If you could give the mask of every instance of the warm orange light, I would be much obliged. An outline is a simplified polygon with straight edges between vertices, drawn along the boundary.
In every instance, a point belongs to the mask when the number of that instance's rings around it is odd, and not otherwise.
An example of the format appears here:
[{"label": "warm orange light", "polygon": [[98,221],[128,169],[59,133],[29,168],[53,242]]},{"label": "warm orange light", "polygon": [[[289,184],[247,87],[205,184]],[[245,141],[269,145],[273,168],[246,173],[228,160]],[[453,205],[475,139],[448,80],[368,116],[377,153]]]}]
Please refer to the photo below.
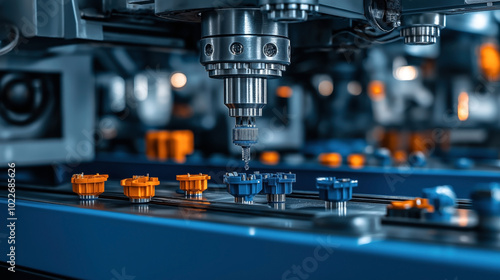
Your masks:
[{"label": "warm orange light", "polygon": [[500,53],[497,45],[492,43],[486,43],[481,45],[479,51],[479,65],[482,72],[485,77],[488,81],[498,81],[500,78]]},{"label": "warm orange light", "polygon": [[458,224],[463,227],[467,226],[469,222],[469,219],[467,210],[463,209],[457,209],[458,219]]},{"label": "warm orange light", "polygon": [[318,86],[318,92],[323,96],[329,96],[333,93],[334,89],[334,85],[332,81],[326,79],[322,81],[321,81]]},{"label": "warm orange light", "polygon": [[355,81],[352,81],[348,83],[347,88],[348,92],[352,95],[357,96],[361,94],[363,89],[361,84],[359,82]]},{"label": "warm orange light", "polygon": [[274,151],[265,151],[267,152],[263,152],[260,157],[260,161],[264,164],[269,165],[275,165],[279,163],[280,159],[280,155],[278,152]]},{"label": "warm orange light", "polygon": [[358,169],[363,167],[365,162],[365,158],[363,155],[359,154],[350,154],[347,159],[348,163],[351,168]]},{"label": "warm orange light", "polygon": [[187,76],[183,73],[177,72],[172,75],[170,79],[171,83],[171,85],[175,88],[179,89],[183,87],[187,84]]},{"label": "warm orange light", "polygon": [[383,82],[379,81],[371,81],[368,86],[368,93],[370,98],[374,101],[379,101],[385,98],[385,85]]},{"label": "warm orange light", "polygon": [[276,95],[281,98],[290,98],[292,96],[293,92],[292,88],[288,86],[279,86],[276,91]]},{"label": "warm orange light", "polygon": [[393,75],[397,80],[404,81],[408,81],[415,80],[418,76],[418,69],[414,66],[401,66],[394,71]]},{"label": "warm orange light", "polygon": [[319,155],[318,159],[321,164],[332,167],[337,167],[341,165],[342,161],[342,156],[338,153],[323,153]]},{"label": "warm orange light", "polygon": [[457,114],[460,121],[465,121],[468,119],[469,115],[469,97],[467,92],[461,92],[458,98],[458,103]]}]

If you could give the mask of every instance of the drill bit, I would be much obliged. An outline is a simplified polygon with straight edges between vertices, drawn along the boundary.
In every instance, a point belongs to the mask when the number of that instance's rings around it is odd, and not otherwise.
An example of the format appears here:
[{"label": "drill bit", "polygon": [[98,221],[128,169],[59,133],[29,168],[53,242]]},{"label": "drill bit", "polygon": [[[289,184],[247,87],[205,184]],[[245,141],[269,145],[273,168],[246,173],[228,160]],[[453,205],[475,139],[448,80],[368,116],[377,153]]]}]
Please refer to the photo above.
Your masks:
[{"label": "drill bit", "polygon": [[245,170],[249,170],[250,152],[250,147],[244,147],[243,145],[242,150],[242,161],[246,162],[245,163]]}]

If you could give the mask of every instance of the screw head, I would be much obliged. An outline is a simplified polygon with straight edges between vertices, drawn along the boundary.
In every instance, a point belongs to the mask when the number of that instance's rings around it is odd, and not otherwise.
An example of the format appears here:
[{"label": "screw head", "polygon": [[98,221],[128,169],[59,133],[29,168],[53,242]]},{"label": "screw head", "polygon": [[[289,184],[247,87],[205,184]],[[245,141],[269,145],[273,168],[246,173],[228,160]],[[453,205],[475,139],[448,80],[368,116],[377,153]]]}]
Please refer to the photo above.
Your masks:
[{"label": "screw head", "polygon": [[243,53],[244,48],[242,44],[238,42],[236,42],[232,44],[231,43],[230,50],[233,55],[238,55],[242,53]]},{"label": "screw head", "polygon": [[212,45],[210,44],[206,44],[205,49],[205,55],[207,56],[211,56],[213,54],[214,50]]},{"label": "screw head", "polygon": [[276,55],[278,50],[276,45],[272,43],[267,43],[263,48],[263,53],[268,57],[272,57]]}]

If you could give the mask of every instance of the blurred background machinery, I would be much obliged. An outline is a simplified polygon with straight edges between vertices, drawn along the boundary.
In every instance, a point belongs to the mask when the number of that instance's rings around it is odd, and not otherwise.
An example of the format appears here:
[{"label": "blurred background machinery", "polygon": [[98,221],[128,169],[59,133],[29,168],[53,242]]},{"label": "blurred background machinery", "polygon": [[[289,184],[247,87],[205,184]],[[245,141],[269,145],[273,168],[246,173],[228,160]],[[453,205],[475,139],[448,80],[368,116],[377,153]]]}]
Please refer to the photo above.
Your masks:
[{"label": "blurred background machinery", "polygon": [[[331,234],[335,240],[326,252],[338,245],[365,258],[375,251],[355,251],[382,234],[385,249],[397,240],[421,258],[415,262],[435,270],[437,279],[461,279],[461,274],[445,274],[446,269],[459,269],[466,279],[474,269],[484,273],[483,279],[499,274],[498,267],[485,260],[498,258],[498,199],[496,183],[500,182],[500,1],[471,0],[220,0],[22,0],[0,2],[0,165],[0,180],[7,181],[7,163],[15,162],[20,200],[43,202],[43,206],[23,204],[27,212],[41,208],[61,218],[94,216],[86,207],[112,213],[145,230],[183,228],[186,234],[216,227],[221,235],[234,233],[244,243],[262,228],[261,239],[253,248],[280,247],[275,236],[290,234],[284,247],[306,252],[317,244],[303,241]],[[106,190],[95,203],[81,203],[71,193],[70,178],[82,174],[109,174]],[[151,204],[130,206],[120,187],[119,180],[149,173],[155,178],[156,192],[143,197]],[[29,273],[52,273],[79,278],[120,278],[107,270],[119,271],[123,266],[113,262],[113,268],[101,267],[93,274],[76,274],[70,266],[66,271],[45,265],[34,256],[18,263]],[[195,200],[176,187],[178,174],[199,175],[210,179]],[[304,257],[277,264],[285,273],[271,275],[285,279],[307,279],[293,269],[287,274],[287,264],[302,263]],[[210,223],[196,229],[175,223],[177,218]],[[161,216],[160,224],[142,224],[137,215]],[[437,247],[434,264],[423,259],[428,245]],[[403,251],[391,251],[391,261],[409,261]],[[306,270],[306,275],[330,276],[331,270]],[[462,256],[471,248],[479,261],[470,263]],[[402,264],[394,275],[407,275],[412,265]],[[442,251],[450,248],[457,257],[442,258]],[[98,216],[103,225],[121,218]],[[275,185],[286,184],[286,188],[269,190],[269,177]],[[126,254],[117,254],[124,263],[131,263]],[[109,233],[127,228],[118,223]],[[186,270],[177,266],[172,278]],[[147,275],[155,278],[162,265]],[[344,267],[354,266],[354,261],[345,259]],[[55,203],[63,204],[59,210],[48,207]],[[389,269],[389,261],[375,265]],[[79,209],[68,214],[64,207]],[[263,223],[250,219],[257,216]]]}]

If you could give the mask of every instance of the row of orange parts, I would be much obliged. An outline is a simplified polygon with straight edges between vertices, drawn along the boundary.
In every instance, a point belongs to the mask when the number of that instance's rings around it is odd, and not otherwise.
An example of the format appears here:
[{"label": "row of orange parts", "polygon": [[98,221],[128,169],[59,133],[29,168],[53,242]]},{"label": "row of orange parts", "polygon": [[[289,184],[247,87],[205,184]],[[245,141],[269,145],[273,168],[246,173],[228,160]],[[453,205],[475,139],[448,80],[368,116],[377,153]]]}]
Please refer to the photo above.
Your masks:
[{"label": "row of orange parts", "polygon": [[[124,193],[133,203],[145,203],[150,201],[155,195],[155,187],[160,184],[160,182],[157,177],[150,177],[148,173],[146,176],[139,176],[135,175],[131,178],[121,180],[120,183],[123,188]],[[80,197],[80,199],[97,199],[99,195],[104,192],[105,183],[109,176],[105,174],[86,175],[82,174],[74,174],[71,179],[73,192],[77,193]],[[188,174],[186,175],[177,175],[177,179],[180,183],[180,189],[184,191],[187,196],[201,196],[203,191],[207,190],[207,180],[211,179],[211,177],[205,174]]]},{"label": "row of orange parts", "polygon": [[164,161],[170,159],[178,163],[184,163],[186,160],[186,156],[192,154],[194,151],[194,135],[192,131],[188,130],[166,131],[168,130],[155,130],[147,132],[145,137],[146,147],[146,154],[148,159]]},{"label": "row of orange parts", "polygon": [[[322,164],[326,166],[334,167],[338,167],[341,166],[342,162],[343,159],[341,154],[337,153],[323,153],[318,156],[318,161]],[[352,154],[347,157],[347,162],[350,167],[356,169],[364,167],[365,161],[365,156],[361,154]]]}]

